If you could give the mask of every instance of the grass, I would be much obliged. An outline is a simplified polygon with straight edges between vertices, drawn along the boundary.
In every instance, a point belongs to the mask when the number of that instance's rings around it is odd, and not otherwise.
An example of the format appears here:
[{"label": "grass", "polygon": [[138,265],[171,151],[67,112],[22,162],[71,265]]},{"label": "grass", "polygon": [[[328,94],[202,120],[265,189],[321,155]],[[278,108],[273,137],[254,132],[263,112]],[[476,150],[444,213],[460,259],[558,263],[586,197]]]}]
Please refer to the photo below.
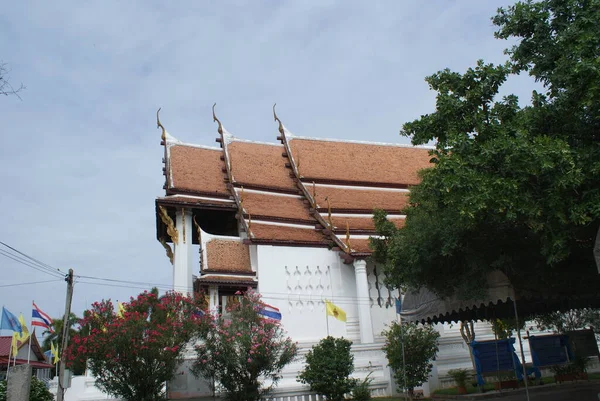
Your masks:
[{"label": "grass", "polygon": [[[452,387],[448,388],[435,390],[434,394],[445,395],[458,395],[457,387]],[[554,384],[555,382],[554,377],[551,376],[547,377],[542,377],[542,384]],[[600,380],[600,371],[595,373],[589,373],[588,376],[589,380]],[[489,383],[489,382],[484,385],[484,392],[495,390],[494,383]],[[467,390],[468,394],[478,393],[479,389],[472,385],[468,385]],[[537,383],[532,383],[533,386],[538,385]],[[394,398],[389,400],[395,400]]]}]

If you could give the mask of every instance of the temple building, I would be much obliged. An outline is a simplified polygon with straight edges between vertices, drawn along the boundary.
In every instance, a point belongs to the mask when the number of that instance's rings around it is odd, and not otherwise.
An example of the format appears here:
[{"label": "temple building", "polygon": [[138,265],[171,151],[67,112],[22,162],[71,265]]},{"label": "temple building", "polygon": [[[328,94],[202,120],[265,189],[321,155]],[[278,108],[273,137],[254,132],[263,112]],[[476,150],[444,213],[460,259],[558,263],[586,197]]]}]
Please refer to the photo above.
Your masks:
[{"label": "temple building", "polygon": [[[202,290],[209,295],[211,310],[224,309],[235,292],[251,287],[261,293],[264,301],[280,310],[283,326],[292,338],[301,344],[301,358],[287,368],[276,392],[290,396],[306,391],[295,379],[303,363],[303,353],[327,334],[352,339],[357,377],[364,377],[371,371],[373,395],[390,395],[393,390],[393,381],[383,352],[381,332],[396,316],[394,304],[399,292],[386,286],[381,268],[370,258],[369,237],[377,235],[372,218],[374,209],[383,209],[399,228],[404,222],[403,209],[407,204],[410,187],[419,183],[418,171],[430,166],[429,148],[404,145],[321,139],[293,135],[273,113],[279,133],[272,144],[241,139],[229,133],[213,112],[213,118],[218,125],[217,148],[180,142],[168,133],[159,121],[164,151],[165,195],[156,199],[157,238],[164,247],[173,268],[173,288],[183,293]],[[207,390],[183,372],[171,385],[170,392],[172,398],[202,395]],[[324,300],[331,301],[347,313],[347,322],[326,317]]]}]

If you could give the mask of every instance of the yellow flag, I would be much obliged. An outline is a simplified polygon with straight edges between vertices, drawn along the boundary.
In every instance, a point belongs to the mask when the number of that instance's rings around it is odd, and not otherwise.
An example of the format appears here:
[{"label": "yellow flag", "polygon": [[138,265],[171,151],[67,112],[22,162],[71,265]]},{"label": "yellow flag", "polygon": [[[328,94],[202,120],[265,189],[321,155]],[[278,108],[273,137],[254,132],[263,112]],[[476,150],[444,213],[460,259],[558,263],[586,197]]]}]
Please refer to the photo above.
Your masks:
[{"label": "yellow flag", "polygon": [[23,343],[27,341],[29,337],[29,333],[27,327],[27,325],[23,316],[22,313],[21,313],[18,320],[21,325],[22,329],[22,334],[19,338],[19,341]]},{"label": "yellow flag", "polygon": [[340,308],[329,301],[325,300],[326,306],[326,314],[332,316],[337,319],[341,321],[346,322],[346,313]]},{"label": "yellow flag", "polygon": [[11,350],[13,358],[14,356],[15,358],[18,352],[18,341],[20,336],[19,335],[16,331],[15,333],[14,331],[11,343],[12,350]]},{"label": "yellow flag", "polygon": [[58,355],[58,347],[55,347],[53,342],[52,344],[51,342],[51,354],[53,355],[54,359],[52,363],[55,364],[59,362],[60,360],[59,356]]},{"label": "yellow flag", "polygon": [[125,309],[122,303],[120,302],[118,302],[117,306],[118,310],[116,315],[118,316],[116,317],[123,317],[123,316]]}]

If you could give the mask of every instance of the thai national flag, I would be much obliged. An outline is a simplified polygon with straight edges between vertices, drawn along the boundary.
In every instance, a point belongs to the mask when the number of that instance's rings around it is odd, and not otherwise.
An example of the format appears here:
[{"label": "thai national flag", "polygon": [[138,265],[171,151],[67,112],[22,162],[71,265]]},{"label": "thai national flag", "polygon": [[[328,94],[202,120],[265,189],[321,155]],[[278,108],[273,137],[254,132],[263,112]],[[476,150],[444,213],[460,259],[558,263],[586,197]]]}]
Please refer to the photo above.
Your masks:
[{"label": "thai national flag", "polygon": [[258,313],[262,316],[268,318],[275,320],[281,320],[282,316],[278,308],[276,308],[270,305],[266,304],[263,303],[261,308]]},{"label": "thai national flag", "polygon": [[32,319],[31,326],[37,326],[45,328],[52,333],[53,331],[51,326],[52,324],[52,319],[45,313],[39,309],[35,303],[33,303],[32,315]]}]

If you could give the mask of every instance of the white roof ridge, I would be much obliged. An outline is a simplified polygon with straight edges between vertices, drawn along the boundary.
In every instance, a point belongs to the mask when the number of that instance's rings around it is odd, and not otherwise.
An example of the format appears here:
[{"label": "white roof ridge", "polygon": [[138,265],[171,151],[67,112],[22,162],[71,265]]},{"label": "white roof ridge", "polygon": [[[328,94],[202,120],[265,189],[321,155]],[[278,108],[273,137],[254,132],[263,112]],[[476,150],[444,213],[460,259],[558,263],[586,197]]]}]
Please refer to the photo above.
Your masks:
[{"label": "white roof ridge", "polygon": [[198,148],[210,150],[214,150],[221,151],[221,148],[212,146],[196,144],[181,141],[173,137],[167,133],[166,136],[166,140],[167,146],[185,146],[194,148]]},{"label": "white roof ridge", "polygon": [[[398,147],[420,149],[425,149],[434,150],[436,146],[426,145],[418,145],[395,143],[378,142],[372,141],[351,140],[332,138],[324,138],[301,136],[293,135],[290,135],[289,140],[293,140],[295,139],[302,140],[306,140],[328,142],[349,143],[369,145],[379,146]],[[286,131],[286,137],[288,136]]]},{"label": "white roof ridge", "polygon": [[264,145],[279,146],[281,147],[284,146],[279,143],[272,142],[258,141],[241,138],[231,135],[231,139],[229,143],[236,141],[234,142],[240,142]]}]

